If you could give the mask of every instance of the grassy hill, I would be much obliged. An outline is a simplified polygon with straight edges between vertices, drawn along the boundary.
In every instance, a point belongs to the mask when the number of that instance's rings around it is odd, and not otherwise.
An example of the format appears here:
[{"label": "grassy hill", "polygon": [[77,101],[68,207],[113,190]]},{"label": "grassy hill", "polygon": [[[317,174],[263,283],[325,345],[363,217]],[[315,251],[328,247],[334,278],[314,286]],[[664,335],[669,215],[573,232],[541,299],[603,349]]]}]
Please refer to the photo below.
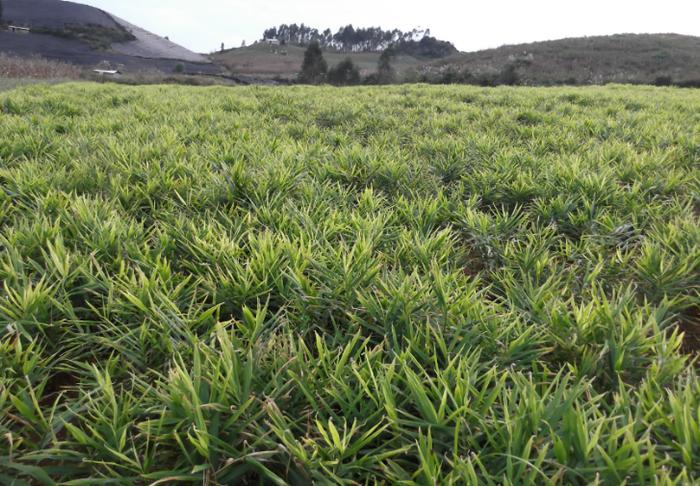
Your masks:
[{"label": "grassy hill", "polygon": [[[407,81],[448,82],[463,82],[475,84],[515,84],[538,85],[626,83],[659,84],[700,84],[700,38],[673,34],[624,34],[620,35],[568,39],[507,46],[469,53],[462,53],[433,62],[409,56],[400,56],[393,62],[400,78]],[[213,60],[235,74],[265,77],[295,78],[303,60],[304,48],[295,45],[276,49],[261,43],[247,47],[229,50],[211,55]],[[374,52],[346,54],[327,50],[324,55],[330,67],[349,56],[360,68],[364,76],[375,72],[379,53]]]},{"label": "grassy hill", "polygon": [[[227,50],[223,52],[213,54],[211,57],[214,62],[220,64],[234,74],[238,74],[271,78],[276,77],[287,79],[295,79],[302,64],[305,48],[293,45],[278,47],[272,47],[262,43],[258,43],[250,46]],[[374,52],[346,53],[334,51],[325,51],[324,56],[330,68],[349,56],[359,68],[364,76],[375,72],[380,53]],[[408,56],[399,56],[395,61],[396,69],[400,72],[423,65],[426,61]]]},{"label": "grassy hill", "polygon": [[0,92],[0,483],[9,485],[178,484],[236,485],[381,484],[428,485],[700,485],[700,380],[694,368],[700,327],[700,223],[698,219],[700,98],[697,91],[640,86],[530,88],[454,86],[231,88],[134,87],[80,83]]},{"label": "grassy hill", "polygon": [[618,35],[567,39],[507,46],[470,53],[463,53],[433,63],[421,70],[428,78],[436,77],[449,71],[476,78],[493,76],[504,71],[509,66],[515,66],[519,83],[535,85],[568,84],[635,83],[663,83],[668,80],[677,83],[700,83],[700,37],[686,36],[674,34],[624,34]]}]

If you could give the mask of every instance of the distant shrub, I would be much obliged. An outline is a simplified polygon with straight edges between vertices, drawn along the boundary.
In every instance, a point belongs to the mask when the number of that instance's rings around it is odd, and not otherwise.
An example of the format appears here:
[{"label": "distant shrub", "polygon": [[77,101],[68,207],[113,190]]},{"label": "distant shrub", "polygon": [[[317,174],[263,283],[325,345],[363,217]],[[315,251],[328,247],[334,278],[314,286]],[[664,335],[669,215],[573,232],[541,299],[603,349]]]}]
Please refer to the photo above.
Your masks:
[{"label": "distant shrub", "polygon": [[517,71],[517,66],[514,64],[507,64],[500,73],[498,77],[498,84],[511,85],[515,85],[519,84],[520,79],[519,75]]},{"label": "distant shrub", "polygon": [[416,57],[434,59],[444,58],[459,52],[453,44],[447,41],[442,41],[430,36],[424,36],[420,41],[412,40],[407,40],[399,42],[395,45],[394,49],[399,53]]},{"label": "distant shrub", "polygon": [[67,39],[83,41],[89,45],[94,49],[106,49],[110,48],[112,44],[132,41],[136,39],[131,32],[120,26],[116,27],[107,27],[95,24],[67,24],[62,28],[35,27],[31,30],[36,33],[41,33]]},{"label": "distant shrub", "polygon": [[680,87],[691,88],[700,88],[700,78],[696,79],[692,79],[681,81],[676,83],[676,85]]},{"label": "distant shrub", "polygon": [[299,81],[303,83],[313,84],[317,84],[321,83],[325,80],[328,68],[319,43],[317,42],[311,42],[305,53],[304,58],[299,76]]},{"label": "distant shrub", "polygon": [[673,84],[673,81],[671,76],[664,75],[662,76],[657,76],[654,81],[654,85],[659,86],[669,86]]},{"label": "distant shrub", "polygon": [[379,81],[379,77],[377,73],[371,73],[363,78],[362,80],[362,84],[367,85],[375,85],[380,84]]},{"label": "distant shrub", "polygon": [[432,84],[478,84],[479,78],[466,69],[461,69],[451,65],[438,72],[417,72],[413,71],[408,73],[405,77],[404,81],[414,83],[422,82]]},{"label": "distant shrub", "polygon": [[184,72],[185,71],[185,67],[184,64],[180,63],[178,63],[174,68],[174,72],[179,74]]},{"label": "distant shrub", "polygon": [[396,81],[396,73],[391,63],[396,55],[396,52],[391,46],[383,51],[379,58],[377,68],[377,84],[390,84]]},{"label": "distant shrub", "polygon": [[474,84],[475,78],[473,74],[465,68],[463,69],[448,73],[449,78],[448,79],[450,83]]},{"label": "distant shrub", "polygon": [[327,77],[329,83],[339,86],[352,85],[360,84],[360,74],[358,69],[350,58],[347,58],[329,70]]},{"label": "distant shrub", "polygon": [[459,78],[459,73],[456,68],[449,67],[444,73],[442,79],[442,83],[445,84],[453,84],[458,82]]},{"label": "distant shrub", "polygon": [[432,84],[467,84],[488,87],[503,85],[515,85],[520,84],[521,80],[517,70],[517,65],[513,64],[509,64],[500,71],[491,72],[473,73],[465,68],[459,69],[458,67],[450,65],[438,72],[425,72],[411,78],[411,82],[424,82]]}]

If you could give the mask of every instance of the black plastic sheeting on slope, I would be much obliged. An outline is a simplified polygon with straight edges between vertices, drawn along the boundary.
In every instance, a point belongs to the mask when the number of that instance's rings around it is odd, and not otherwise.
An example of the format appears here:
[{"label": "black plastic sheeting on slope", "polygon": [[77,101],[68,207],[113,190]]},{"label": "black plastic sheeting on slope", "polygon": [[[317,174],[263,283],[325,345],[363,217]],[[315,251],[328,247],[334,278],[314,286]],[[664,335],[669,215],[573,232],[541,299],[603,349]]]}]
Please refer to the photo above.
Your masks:
[{"label": "black plastic sheeting on slope", "polygon": [[51,0],[2,0],[4,20],[9,23],[21,26],[38,26],[48,28],[61,28],[68,24],[91,24],[114,28],[119,26],[111,17],[101,10],[90,6],[65,1]]},{"label": "black plastic sheeting on slope", "polygon": [[165,73],[173,73],[178,65],[182,65],[186,74],[218,74],[222,72],[218,66],[206,63],[196,63],[167,59],[157,59],[134,57],[106,51],[92,50],[88,45],[81,42],[42,34],[19,34],[7,32],[0,32],[0,51],[22,57],[36,56],[52,60],[70,63],[85,67],[94,67],[105,61],[116,67],[123,64],[125,71],[159,71]]}]

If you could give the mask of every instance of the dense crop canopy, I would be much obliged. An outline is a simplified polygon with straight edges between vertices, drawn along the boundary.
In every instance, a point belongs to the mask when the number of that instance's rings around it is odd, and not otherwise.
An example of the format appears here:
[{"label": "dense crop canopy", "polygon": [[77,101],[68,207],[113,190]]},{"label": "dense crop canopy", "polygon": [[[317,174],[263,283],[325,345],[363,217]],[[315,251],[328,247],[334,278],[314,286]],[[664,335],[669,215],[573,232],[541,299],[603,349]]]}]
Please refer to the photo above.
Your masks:
[{"label": "dense crop canopy", "polygon": [[700,382],[694,372],[700,314],[700,93],[688,90],[620,87],[532,89],[454,87],[328,88],[178,88],[69,84],[52,87],[34,86],[0,94],[0,483],[143,484],[337,483],[468,484],[689,484],[700,480]]}]

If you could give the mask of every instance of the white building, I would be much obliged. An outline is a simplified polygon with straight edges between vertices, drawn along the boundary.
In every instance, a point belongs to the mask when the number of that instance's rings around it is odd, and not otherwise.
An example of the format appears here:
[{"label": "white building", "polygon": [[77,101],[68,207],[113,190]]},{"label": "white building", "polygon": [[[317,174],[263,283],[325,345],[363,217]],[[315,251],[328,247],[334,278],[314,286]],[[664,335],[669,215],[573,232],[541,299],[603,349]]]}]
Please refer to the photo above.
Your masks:
[{"label": "white building", "polygon": [[112,77],[113,76],[117,76],[121,74],[120,71],[116,70],[96,69],[94,69],[93,72],[98,75],[103,76],[108,76]]},{"label": "white building", "polygon": [[23,27],[11,25],[9,26],[8,27],[8,31],[15,33],[26,34],[30,33],[30,29],[26,27]]}]

